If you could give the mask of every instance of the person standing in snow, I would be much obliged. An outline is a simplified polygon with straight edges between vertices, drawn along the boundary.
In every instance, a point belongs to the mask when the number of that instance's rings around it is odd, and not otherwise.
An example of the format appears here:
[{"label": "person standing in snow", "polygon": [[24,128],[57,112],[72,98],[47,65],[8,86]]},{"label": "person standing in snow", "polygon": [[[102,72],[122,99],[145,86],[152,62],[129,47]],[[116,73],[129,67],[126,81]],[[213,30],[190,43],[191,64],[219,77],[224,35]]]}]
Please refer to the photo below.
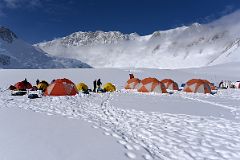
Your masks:
[{"label": "person standing in snow", "polygon": [[28,83],[28,82],[26,78],[22,81],[26,86]]},{"label": "person standing in snow", "polygon": [[36,85],[38,85],[40,82],[38,78],[36,81]]},{"label": "person standing in snow", "polygon": [[131,72],[129,75],[130,80],[131,79],[135,77],[134,76]]},{"label": "person standing in snow", "polygon": [[93,87],[93,92],[96,92],[97,82],[95,79],[93,82],[94,89]]},{"label": "person standing in snow", "polygon": [[102,92],[102,88],[101,87],[102,83],[100,79],[98,79],[97,84],[97,92]]}]

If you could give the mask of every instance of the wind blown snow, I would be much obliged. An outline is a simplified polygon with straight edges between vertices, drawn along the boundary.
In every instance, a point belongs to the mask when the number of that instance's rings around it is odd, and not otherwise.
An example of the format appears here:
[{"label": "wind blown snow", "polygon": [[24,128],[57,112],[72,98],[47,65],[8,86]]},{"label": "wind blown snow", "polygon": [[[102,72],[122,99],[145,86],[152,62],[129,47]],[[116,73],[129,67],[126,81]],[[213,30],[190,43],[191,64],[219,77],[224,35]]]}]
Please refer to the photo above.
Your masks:
[{"label": "wind blown snow", "polygon": [[157,31],[150,35],[144,36],[140,36],[136,33],[130,34],[125,34],[115,31],[105,32],[101,31],[93,32],[77,32],[65,37],[46,42],[40,43],[35,45],[51,55],[78,59],[94,67],[99,68],[105,67],[114,68],[134,67],[135,68],[153,68],[168,69],[185,68],[209,66],[213,65],[240,61],[238,53],[240,52],[240,34],[239,30],[240,24],[238,20],[240,17],[240,11],[237,11],[208,24],[203,24],[195,23],[190,26],[184,26],[165,31]]}]

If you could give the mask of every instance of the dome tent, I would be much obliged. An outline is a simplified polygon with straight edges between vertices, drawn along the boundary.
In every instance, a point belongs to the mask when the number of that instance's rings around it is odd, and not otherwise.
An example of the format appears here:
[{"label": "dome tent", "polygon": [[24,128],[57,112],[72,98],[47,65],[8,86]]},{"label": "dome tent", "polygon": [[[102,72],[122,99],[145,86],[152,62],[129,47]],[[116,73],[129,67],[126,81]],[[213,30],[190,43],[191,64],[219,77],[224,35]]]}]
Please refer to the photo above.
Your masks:
[{"label": "dome tent", "polygon": [[76,86],[78,91],[83,92],[88,91],[88,86],[86,84],[81,82],[82,83],[77,84]]},{"label": "dome tent", "polygon": [[234,85],[236,87],[234,88],[240,89],[240,81],[236,81]]},{"label": "dome tent", "polygon": [[164,79],[160,81],[165,85],[165,86],[167,89],[174,90],[179,90],[178,84],[171,79]]},{"label": "dome tent", "polygon": [[26,94],[27,94],[27,90],[33,89],[32,88],[32,86],[27,80],[26,78],[25,80],[18,82],[13,86],[12,84],[9,88],[11,91],[11,95],[14,96],[22,96]]},{"label": "dome tent", "polygon": [[49,96],[72,96],[77,94],[78,92],[78,91],[74,83],[71,81],[65,78],[63,79],[59,79],[55,80],[52,84],[49,85],[45,91],[44,95]]},{"label": "dome tent", "polygon": [[200,93],[211,93],[211,88],[207,82],[203,80],[199,79],[192,79],[188,81],[187,81],[185,86],[183,90],[185,92]]},{"label": "dome tent", "polygon": [[222,80],[219,84],[219,88],[224,89],[233,88],[233,86],[234,86],[232,82],[228,80],[223,80],[225,81]]},{"label": "dome tent", "polygon": [[156,78],[152,78],[148,77],[150,78],[146,78],[142,80],[141,80],[140,84],[138,86],[138,92],[150,92],[163,93],[167,93],[165,86],[162,82],[158,81]]},{"label": "dome tent", "polygon": [[37,84],[37,89],[40,90],[45,91],[49,85],[47,81],[44,80],[40,82]]},{"label": "dome tent", "polygon": [[26,79],[20,82],[17,82],[14,86],[16,90],[25,91],[28,89],[31,89],[32,87],[31,83],[29,83]]},{"label": "dome tent", "polygon": [[136,78],[132,78],[128,80],[124,88],[127,89],[137,89],[137,84],[138,86],[141,81],[140,79]]},{"label": "dome tent", "polygon": [[213,90],[217,90],[217,89],[214,85],[214,84],[209,81],[204,79],[203,81],[204,81],[209,84],[209,85],[212,91]]},{"label": "dome tent", "polygon": [[114,85],[111,83],[106,83],[105,86],[104,84],[102,89],[106,92],[112,92],[116,91],[116,89],[115,85]]}]

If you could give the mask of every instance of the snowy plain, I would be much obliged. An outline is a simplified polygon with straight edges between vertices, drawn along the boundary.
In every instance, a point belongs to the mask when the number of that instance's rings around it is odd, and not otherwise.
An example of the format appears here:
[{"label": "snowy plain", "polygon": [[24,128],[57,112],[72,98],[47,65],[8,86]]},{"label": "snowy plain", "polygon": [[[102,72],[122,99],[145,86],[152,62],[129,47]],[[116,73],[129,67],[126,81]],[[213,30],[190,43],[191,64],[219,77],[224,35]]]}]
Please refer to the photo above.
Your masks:
[{"label": "snowy plain", "polygon": [[[147,77],[155,77],[159,79],[171,78],[180,84],[192,78],[206,78],[215,83],[225,80],[239,81],[239,62],[202,68],[168,70],[164,69],[70,69],[23,70],[7,69],[0,69],[0,159],[13,160],[56,160],[75,160],[84,159],[93,160],[97,159],[112,160],[137,159],[190,160],[201,159],[218,160],[225,159],[238,160],[240,156],[240,89],[219,90],[216,95],[202,94],[187,94],[179,91],[173,94],[146,94],[123,90],[123,87],[128,78],[128,73],[131,72],[141,79]],[[26,97],[10,97],[10,92],[5,90],[9,85],[26,78],[33,84],[37,78],[49,81],[64,77],[71,79],[74,83],[85,82],[90,88],[94,79],[101,78],[102,82],[113,82],[117,87],[118,91],[113,93],[85,95],[81,94],[71,97],[47,97],[31,100]]]}]

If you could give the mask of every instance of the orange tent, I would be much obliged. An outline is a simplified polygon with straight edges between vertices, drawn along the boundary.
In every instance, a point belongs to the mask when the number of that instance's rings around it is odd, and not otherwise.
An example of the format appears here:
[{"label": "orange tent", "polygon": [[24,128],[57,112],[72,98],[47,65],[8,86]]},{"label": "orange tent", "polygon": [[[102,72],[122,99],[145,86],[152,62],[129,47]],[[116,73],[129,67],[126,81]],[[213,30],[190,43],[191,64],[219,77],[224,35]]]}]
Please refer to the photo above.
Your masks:
[{"label": "orange tent", "polygon": [[209,85],[211,89],[212,90],[216,90],[217,88],[211,83],[207,80],[202,80],[204,81],[209,84]]},{"label": "orange tent", "polygon": [[207,82],[203,80],[199,79],[192,79],[188,81],[187,81],[185,86],[183,90],[183,91],[187,92],[200,93],[211,93],[211,88]]},{"label": "orange tent", "polygon": [[165,86],[167,89],[174,90],[179,90],[178,84],[171,79],[164,79],[160,81],[165,85]]},{"label": "orange tent", "polygon": [[138,84],[142,81],[137,78],[132,78],[128,80],[125,86],[125,89],[136,89]]},{"label": "orange tent", "polygon": [[75,85],[72,81],[69,80],[64,78],[65,79],[59,79],[55,80],[52,84],[49,85],[45,91],[44,95],[49,96],[72,96],[77,94],[78,92],[78,91]]},{"label": "orange tent", "polygon": [[141,92],[152,92],[163,93],[167,93],[165,86],[162,82],[158,81],[156,78],[152,78],[148,77],[150,78],[146,78],[142,80],[138,86],[138,91]]}]

